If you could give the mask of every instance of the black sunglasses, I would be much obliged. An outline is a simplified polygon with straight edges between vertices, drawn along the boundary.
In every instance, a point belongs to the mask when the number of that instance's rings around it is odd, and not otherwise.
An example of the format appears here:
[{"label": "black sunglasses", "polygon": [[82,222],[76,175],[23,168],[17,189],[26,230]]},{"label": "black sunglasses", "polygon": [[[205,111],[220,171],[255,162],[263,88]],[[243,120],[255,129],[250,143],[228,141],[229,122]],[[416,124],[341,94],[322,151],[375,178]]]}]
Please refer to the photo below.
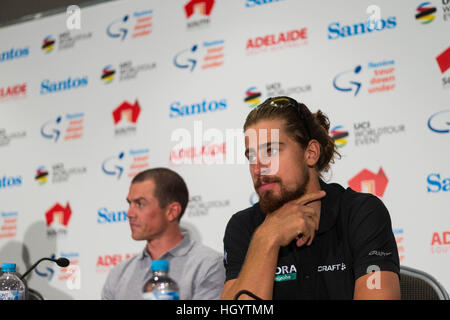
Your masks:
[{"label": "black sunglasses", "polygon": [[286,96],[278,96],[280,97],[275,97],[269,98],[263,103],[266,104],[266,103],[275,107],[282,108],[291,107],[295,108],[295,109],[307,132],[310,141],[311,138],[312,140],[312,136],[309,129],[308,124],[304,115],[300,110],[300,106],[296,100]]}]

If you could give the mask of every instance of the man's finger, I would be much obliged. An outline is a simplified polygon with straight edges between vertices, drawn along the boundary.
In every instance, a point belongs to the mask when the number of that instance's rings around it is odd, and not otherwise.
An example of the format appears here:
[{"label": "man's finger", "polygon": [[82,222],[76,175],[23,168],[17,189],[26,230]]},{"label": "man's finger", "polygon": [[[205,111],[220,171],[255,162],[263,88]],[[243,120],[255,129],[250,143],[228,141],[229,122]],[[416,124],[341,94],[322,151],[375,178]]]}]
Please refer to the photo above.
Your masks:
[{"label": "man's finger", "polygon": [[322,198],[326,195],[326,192],[322,190],[321,191],[310,193],[304,195],[298,199],[293,201],[296,203],[300,205],[305,205],[311,202],[318,200]]}]

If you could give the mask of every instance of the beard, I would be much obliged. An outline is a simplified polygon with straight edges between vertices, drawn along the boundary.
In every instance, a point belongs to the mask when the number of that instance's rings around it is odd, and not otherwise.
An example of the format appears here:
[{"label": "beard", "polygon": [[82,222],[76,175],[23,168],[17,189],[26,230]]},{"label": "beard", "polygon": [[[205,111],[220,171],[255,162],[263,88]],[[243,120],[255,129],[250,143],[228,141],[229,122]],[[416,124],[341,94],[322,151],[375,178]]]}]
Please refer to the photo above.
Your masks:
[{"label": "beard", "polygon": [[[281,179],[277,177],[263,177],[256,182],[255,187],[256,191],[259,196],[259,203],[262,211],[266,214],[271,213],[282,207],[286,203],[293,200],[298,199],[306,193],[306,189],[310,178],[307,168],[304,172],[304,178],[298,184],[294,190],[288,190],[282,183]],[[280,196],[276,196],[272,190],[262,191],[263,192],[258,191],[262,183],[269,183],[271,182],[280,183]]]}]

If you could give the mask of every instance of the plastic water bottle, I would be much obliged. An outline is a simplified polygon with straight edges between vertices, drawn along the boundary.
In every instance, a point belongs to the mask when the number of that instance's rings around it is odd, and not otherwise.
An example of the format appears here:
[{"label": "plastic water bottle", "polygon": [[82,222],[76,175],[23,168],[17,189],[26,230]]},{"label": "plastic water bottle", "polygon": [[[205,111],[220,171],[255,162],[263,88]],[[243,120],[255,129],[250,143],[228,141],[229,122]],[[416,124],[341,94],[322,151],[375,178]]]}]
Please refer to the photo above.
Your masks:
[{"label": "plastic water bottle", "polygon": [[16,263],[3,263],[1,269],[3,273],[0,278],[0,300],[25,300],[25,285],[15,273],[16,271]]},{"label": "plastic water bottle", "polygon": [[154,260],[151,265],[152,276],[145,284],[143,290],[143,298],[146,300],[179,300],[179,290],[178,286],[174,280],[170,278],[168,274],[169,270],[169,262],[166,260]]}]

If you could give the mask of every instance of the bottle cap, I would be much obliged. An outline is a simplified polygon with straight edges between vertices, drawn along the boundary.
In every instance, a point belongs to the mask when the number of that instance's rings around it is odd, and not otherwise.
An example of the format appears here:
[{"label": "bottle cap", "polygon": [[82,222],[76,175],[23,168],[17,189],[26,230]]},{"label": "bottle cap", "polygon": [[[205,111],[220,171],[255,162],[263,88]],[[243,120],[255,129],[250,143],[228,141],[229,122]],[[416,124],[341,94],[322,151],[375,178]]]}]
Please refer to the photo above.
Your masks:
[{"label": "bottle cap", "polygon": [[166,260],[153,260],[151,264],[151,270],[154,271],[168,271],[169,269],[169,262]]},{"label": "bottle cap", "polygon": [[1,269],[2,272],[15,272],[16,270],[16,264],[14,263],[3,263]]}]

